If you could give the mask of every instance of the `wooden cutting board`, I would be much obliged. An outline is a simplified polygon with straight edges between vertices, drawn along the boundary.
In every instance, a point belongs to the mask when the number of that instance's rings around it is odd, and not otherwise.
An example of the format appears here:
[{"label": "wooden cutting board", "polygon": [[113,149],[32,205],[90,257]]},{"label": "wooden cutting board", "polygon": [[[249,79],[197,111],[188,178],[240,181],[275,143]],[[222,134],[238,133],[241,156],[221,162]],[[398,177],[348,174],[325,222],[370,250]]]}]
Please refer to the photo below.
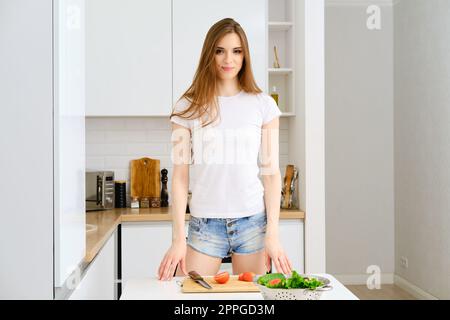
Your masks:
[{"label": "wooden cutting board", "polygon": [[219,284],[215,282],[214,277],[204,277],[204,279],[207,283],[211,285],[212,289],[207,289],[202,286],[191,279],[192,278],[187,277],[183,280],[182,287],[182,293],[212,293],[247,292],[260,292],[259,288],[252,282],[239,281],[237,275],[232,275],[226,284]]},{"label": "wooden cutting board", "polygon": [[142,159],[131,160],[130,167],[131,172],[130,177],[130,197],[137,197],[140,199],[144,197],[151,198],[156,197],[160,198],[161,187],[160,178],[160,160],[156,159],[146,158],[140,158]]}]

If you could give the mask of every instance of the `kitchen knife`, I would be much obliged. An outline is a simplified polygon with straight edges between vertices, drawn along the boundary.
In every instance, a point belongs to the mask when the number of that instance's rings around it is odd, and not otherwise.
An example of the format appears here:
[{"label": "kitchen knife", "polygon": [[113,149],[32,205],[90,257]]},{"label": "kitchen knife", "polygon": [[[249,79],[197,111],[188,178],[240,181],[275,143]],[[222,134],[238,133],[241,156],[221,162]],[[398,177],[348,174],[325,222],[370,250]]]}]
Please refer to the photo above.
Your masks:
[{"label": "kitchen knife", "polygon": [[197,283],[208,289],[212,289],[212,287],[195,271],[190,271],[188,274],[192,280],[193,280]]}]

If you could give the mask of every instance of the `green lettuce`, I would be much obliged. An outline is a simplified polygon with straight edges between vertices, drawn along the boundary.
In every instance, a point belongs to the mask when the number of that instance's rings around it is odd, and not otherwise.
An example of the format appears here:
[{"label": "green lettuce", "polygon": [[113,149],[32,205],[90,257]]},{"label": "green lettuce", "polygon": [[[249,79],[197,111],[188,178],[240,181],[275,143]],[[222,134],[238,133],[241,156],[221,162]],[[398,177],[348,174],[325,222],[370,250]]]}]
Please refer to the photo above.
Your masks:
[{"label": "green lettuce", "polygon": [[269,273],[271,274],[267,274],[258,278],[257,283],[266,286],[271,280],[278,279],[285,279],[285,278],[284,274],[280,273]]},{"label": "green lettuce", "polygon": [[[262,285],[272,288],[294,289],[298,288],[314,290],[318,287],[323,286],[323,282],[320,281],[314,278],[305,278],[301,276],[294,270],[293,271],[291,277],[287,278],[281,273],[269,274],[263,276],[259,278],[257,282]],[[268,285],[269,282],[274,279],[281,279],[281,282],[276,285],[272,286]]]}]

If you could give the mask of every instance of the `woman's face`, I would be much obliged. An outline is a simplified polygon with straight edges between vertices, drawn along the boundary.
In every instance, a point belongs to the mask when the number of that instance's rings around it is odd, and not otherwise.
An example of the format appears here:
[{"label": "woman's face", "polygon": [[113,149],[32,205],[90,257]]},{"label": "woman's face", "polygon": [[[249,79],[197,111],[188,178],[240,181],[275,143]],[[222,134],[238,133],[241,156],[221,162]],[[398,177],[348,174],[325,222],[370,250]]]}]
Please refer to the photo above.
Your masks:
[{"label": "woman's face", "polygon": [[227,34],[218,42],[215,53],[215,58],[216,68],[218,76],[221,80],[230,80],[235,78],[238,74],[242,67],[244,56],[242,45],[239,37],[235,32]]}]

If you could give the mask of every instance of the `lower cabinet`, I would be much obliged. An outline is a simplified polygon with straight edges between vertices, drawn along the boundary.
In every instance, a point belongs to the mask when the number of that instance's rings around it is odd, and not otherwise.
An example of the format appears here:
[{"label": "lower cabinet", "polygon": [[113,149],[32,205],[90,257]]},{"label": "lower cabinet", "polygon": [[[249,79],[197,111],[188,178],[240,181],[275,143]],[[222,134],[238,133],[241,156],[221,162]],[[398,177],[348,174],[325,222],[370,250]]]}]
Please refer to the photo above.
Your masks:
[{"label": "lower cabinet", "polygon": [[[159,265],[167,250],[171,246],[172,232],[172,225],[170,221],[167,222],[122,222],[121,247],[121,266],[122,284],[126,286],[126,281],[132,278],[153,277],[157,276]],[[280,220],[279,227],[280,240],[296,271],[300,273],[304,273],[304,227],[303,220],[296,219],[286,220]],[[232,272],[230,264],[223,264],[221,269]],[[185,231],[187,236],[188,222],[185,223]],[[274,265],[272,269],[275,273]]]},{"label": "lower cabinet", "polygon": [[[121,264],[122,286],[126,285],[126,281],[132,278],[153,277],[157,276],[159,266],[161,261],[172,242],[172,223],[169,221],[161,222],[122,222],[121,237]],[[185,231],[187,236],[188,222],[185,222]]]},{"label": "lower cabinet", "polygon": [[68,299],[70,300],[117,300],[117,229],[111,236],[97,255],[87,268],[79,284]]},{"label": "lower cabinet", "polygon": [[[282,219],[279,223],[279,233],[280,241],[286,254],[292,263],[293,269],[300,273],[304,273],[304,221],[297,219]],[[272,262],[272,271],[275,272],[275,267]]]}]

